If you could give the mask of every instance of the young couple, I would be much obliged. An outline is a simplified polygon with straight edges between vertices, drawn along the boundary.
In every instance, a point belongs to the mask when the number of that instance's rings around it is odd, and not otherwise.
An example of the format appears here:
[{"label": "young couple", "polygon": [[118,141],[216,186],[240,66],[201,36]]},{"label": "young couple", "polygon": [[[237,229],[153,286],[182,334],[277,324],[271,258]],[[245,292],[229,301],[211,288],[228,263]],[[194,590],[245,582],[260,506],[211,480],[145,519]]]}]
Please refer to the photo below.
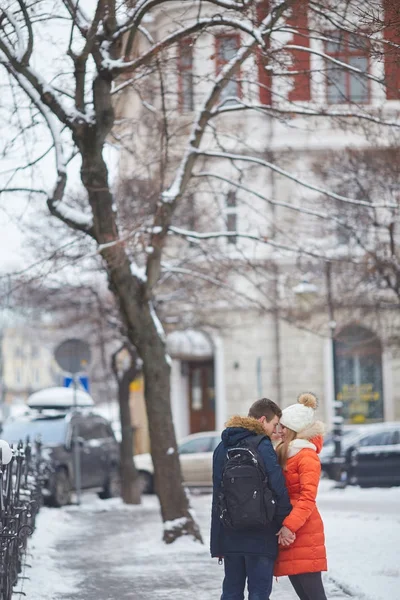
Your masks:
[{"label": "young couple", "polygon": [[[214,452],[213,463],[213,499],[211,533],[211,556],[224,559],[225,573],[221,600],[243,600],[246,580],[249,600],[270,600],[273,576],[288,576],[300,600],[327,600],[320,573],[327,570],[323,523],[315,504],[321,469],[318,454],[322,448],[324,427],[321,422],[314,419],[318,400],[311,392],[300,395],[297,403],[282,410],[273,402],[264,398],[253,403],[246,418],[236,416],[230,419],[222,435],[222,440]],[[219,517],[218,500],[227,453],[230,448],[246,445],[246,440],[258,435],[265,435],[258,446],[258,455],[264,464],[269,487],[274,494],[276,505],[275,516],[271,524],[262,528],[236,530],[225,526]],[[274,448],[271,440],[280,421],[282,439]]]}]

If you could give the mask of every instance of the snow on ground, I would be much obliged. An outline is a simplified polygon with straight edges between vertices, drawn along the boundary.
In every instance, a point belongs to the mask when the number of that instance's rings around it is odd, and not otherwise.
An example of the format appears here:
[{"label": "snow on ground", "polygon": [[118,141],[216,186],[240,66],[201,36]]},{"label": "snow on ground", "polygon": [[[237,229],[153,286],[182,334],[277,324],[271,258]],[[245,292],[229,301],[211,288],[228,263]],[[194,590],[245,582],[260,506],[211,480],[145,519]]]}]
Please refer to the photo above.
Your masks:
[{"label": "snow on ground", "polygon": [[[157,497],[144,497],[142,506],[126,507],[118,500],[101,501],[94,496],[84,495],[81,507],[72,506],[61,510],[44,509],[39,515],[37,528],[30,545],[32,569],[27,570],[31,580],[23,585],[28,600],[137,600],[186,600],[189,594],[200,600],[211,600],[220,596],[223,568],[210,558],[208,549],[211,495],[207,494],[191,495],[191,502],[203,534],[205,546],[185,538],[167,547],[161,542],[162,530]],[[400,600],[399,548],[400,544],[400,517],[398,510],[400,499],[400,488],[363,490],[356,488],[341,490],[332,489],[332,482],[322,480],[318,503],[325,523],[329,570],[325,580],[329,600]],[[275,584],[271,600],[297,600],[287,578],[281,578]]]},{"label": "snow on ground", "polygon": [[16,587],[16,597],[23,598],[17,592],[22,591],[28,600],[54,600],[62,594],[73,594],[79,583],[81,578],[78,573],[60,569],[59,554],[56,547],[60,539],[66,540],[73,539],[77,532],[79,526],[74,520],[73,516],[64,511],[43,507],[37,517],[36,528],[32,537],[29,541],[28,554],[24,563],[22,575],[28,578],[21,580]]},{"label": "snow on ground", "polygon": [[332,489],[332,482],[322,482],[318,503],[324,522],[328,556],[329,576],[357,598],[372,600],[400,600],[400,561],[399,557],[400,541],[400,487],[386,489],[382,488],[364,489],[351,486],[344,490]]}]

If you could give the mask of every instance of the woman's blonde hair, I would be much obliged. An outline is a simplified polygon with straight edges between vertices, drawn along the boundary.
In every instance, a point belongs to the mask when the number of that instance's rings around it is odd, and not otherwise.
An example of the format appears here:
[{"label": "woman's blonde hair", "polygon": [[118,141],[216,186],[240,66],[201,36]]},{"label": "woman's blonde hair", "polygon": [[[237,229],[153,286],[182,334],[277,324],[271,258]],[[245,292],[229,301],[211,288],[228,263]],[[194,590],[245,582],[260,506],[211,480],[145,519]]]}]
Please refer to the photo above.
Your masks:
[{"label": "woman's blonde hair", "polygon": [[297,437],[297,433],[292,429],[286,428],[285,441],[282,441],[276,448],[276,452],[278,457],[278,461],[281,467],[285,470],[287,462],[290,443]]}]

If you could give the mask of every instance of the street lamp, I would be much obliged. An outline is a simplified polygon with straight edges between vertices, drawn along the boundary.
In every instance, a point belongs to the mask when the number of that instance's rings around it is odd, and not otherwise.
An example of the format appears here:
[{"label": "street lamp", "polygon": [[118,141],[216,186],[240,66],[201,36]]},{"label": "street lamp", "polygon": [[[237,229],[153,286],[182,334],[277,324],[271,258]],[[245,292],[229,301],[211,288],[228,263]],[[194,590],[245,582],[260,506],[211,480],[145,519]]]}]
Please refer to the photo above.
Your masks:
[{"label": "street lamp", "polygon": [[334,466],[333,471],[335,480],[344,486],[346,482],[343,469],[342,442],[343,432],[343,418],[342,414],[343,402],[338,401],[337,368],[337,362],[336,341],[335,337],[336,327],[332,289],[332,284],[331,269],[332,265],[331,261],[326,261],[325,268],[327,296],[329,316],[329,323],[331,347],[333,378],[333,406],[334,410],[333,427],[334,455]]},{"label": "street lamp", "polygon": [[[332,294],[331,275],[331,262],[326,260],[325,267],[326,283],[329,318],[329,326],[332,363],[333,383],[333,407],[334,411],[333,424],[334,456],[334,479],[339,482],[342,482],[342,468],[343,464],[342,449],[342,438],[343,424],[342,409],[343,403],[337,400],[338,391],[337,386],[336,342],[335,338],[336,326],[334,315],[334,307]],[[292,289],[294,293],[303,300],[303,308],[310,308],[314,299],[318,292],[317,286],[311,283],[308,280],[304,279]]]}]

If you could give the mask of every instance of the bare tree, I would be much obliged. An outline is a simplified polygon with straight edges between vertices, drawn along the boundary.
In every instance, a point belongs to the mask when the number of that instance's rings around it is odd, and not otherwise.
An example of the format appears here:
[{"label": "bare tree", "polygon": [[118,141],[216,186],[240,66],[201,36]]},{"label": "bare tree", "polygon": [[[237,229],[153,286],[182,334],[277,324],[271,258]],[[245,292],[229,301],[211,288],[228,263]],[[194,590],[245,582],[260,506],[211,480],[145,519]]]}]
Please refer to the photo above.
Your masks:
[{"label": "bare tree", "polygon": [[115,377],[118,383],[118,398],[120,410],[121,432],[121,495],[124,502],[128,504],[136,504],[140,503],[140,481],[137,473],[132,455],[133,449],[133,430],[130,405],[130,385],[135,378],[138,372],[137,363],[137,355],[134,349],[127,343],[114,352],[112,358],[112,366]]},{"label": "bare tree", "polygon": [[[68,0],[52,2],[44,1],[30,5],[23,0],[7,2],[1,13],[1,61],[12,81],[11,90],[24,91],[33,118],[45,123],[50,137],[49,145],[55,156],[57,177],[53,191],[46,200],[51,213],[71,228],[81,231],[94,240],[103,259],[111,287],[117,298],[130,340],[143,360],[146,402],[155,471],[155,479],[165,525],[164,538],[168,543],[184,533],[200,539],[200,533],[190,511],[187,497],[181,484],[180,468],[170,406],[169,362],[165,352],[164,333],[153,306],[153,290],[159,276],[162,253],[174,209],[182,195],[192,172],[195,158],[213,107],[228,79],[268,35],[287,4],[281,1],[271,14],[266,15],[256,32],[248,32],[252,39],[223,70],[196,118],[190,143],[191,151],[186,152],[172,184],[161,195],[155,213],[149,244],[153,250],[147,259],[146,278],[141,277],[128,257],[119,234],[107,166],[103,153],[105,143],[114,123],[112,96],[113,83],[118,77],[144,69],[165,49],[197,31],[223,25],[241,28],[240,19],[200,18],[184,28],[177,22],[174,32],[159,42],[151,41],[150,47],[139,56],[131,58],[132,49],[137,36],[146,35],[142,20],[150,11],[167,3],[161,0],[136,2],[129,8],[114,1],[98,1],[94,14],[87,16],[77,3]],[[69,43],[63,58],[71,67],[47,81],[33,65],[35,52],[40,52],[41,24],[50,25],[59,19],[70,28]],[[87,193],[88,205],[85,213],[70,207],[65,202],[68,161],[77,154],[81,161],[81,180]],[[248,8],[248,2],[226,2],[222,0],[209,0],[212,5],[233,9],[239,14]],[[29,137],[32,123],[24,119],[23,132]],[[66,155],[66,139],[70,144],[70,156]]]}]

